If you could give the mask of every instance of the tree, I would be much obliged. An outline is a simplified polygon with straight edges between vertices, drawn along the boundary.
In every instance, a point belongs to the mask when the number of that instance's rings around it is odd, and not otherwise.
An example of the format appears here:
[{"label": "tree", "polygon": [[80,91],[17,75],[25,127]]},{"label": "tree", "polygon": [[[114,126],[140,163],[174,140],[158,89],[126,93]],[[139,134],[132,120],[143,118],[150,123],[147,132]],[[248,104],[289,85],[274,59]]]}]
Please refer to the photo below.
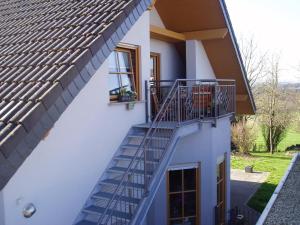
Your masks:
[{"label": "tree", "polygon": [[247,78],[249,82],[251,89],[253,89],[260,80],[261,82],[266,75],[266,66],[267,52],[262,52],[258,46],[258,45],[253,37],[249,39],[243,38],[243,36],[240,40],[239,45],[240,45],[241,53],[245,69],[247,74]]},{"label": "tree", "polygon": [[294,99],[289,95],[288,91],[279,85],[279,76],[281,71],[280,66],[280,60],[278,56],[272,56],[268,63],[269,67],[267,73],[267,80],[263,84],[256,88],[256,101],[258,108],[258,112],[262,129],[263,135],[268,151],[273,154],[277,149],[278,145],[282,140],[285,136],[287,130],[290,124],[292,116]]},{"label": "tree", "polygon": [[[241,37],[239,41],[239,45],[243,62],[246,71],[247,77],[251,90],[255,96],[256,87],[258,83],[262,81],[266,75],[266,66],[267,52],[263,51],[261,51],[253,36],[252,37],[248,39],[244,37]],[[243,125],[244,124],[249,120],[250,116],[246,115],[237,115],[236,118],[236,122],[243,121]]]}]

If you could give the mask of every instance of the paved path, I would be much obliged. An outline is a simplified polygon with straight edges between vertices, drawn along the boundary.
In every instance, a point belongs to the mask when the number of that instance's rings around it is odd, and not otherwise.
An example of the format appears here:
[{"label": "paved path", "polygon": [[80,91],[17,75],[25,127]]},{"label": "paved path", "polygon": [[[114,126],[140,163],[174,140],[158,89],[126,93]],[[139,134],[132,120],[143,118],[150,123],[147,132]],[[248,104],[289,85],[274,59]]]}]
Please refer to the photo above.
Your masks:
[{"label": "paved path", "polygon": [[[258,219],[259,215],[256,211],[248,207],[247,204],[248,201],[251,197],[257,190],[261,184],[262,183],[266,180],[269,174],[270,173],[264,172],[245,173],[244,170],[231,169],[231,206],[232,208],[236,206],[240,208],[245,210],[254,217],[253,221],[255,221]],[[252,222],[251,224],[255,224],[256,223]]]}]

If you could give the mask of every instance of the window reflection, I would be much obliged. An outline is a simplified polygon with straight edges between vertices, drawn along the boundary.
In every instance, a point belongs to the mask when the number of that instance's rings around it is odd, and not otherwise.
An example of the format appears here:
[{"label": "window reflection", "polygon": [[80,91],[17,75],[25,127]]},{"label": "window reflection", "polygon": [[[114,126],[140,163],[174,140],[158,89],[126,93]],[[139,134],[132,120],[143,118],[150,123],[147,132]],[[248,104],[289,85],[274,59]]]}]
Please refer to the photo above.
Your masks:
[{"label": "window reflection", "polygon": [[132,101],[136,100],[137,93],[135,82],[137,79],[137,74],[134,73],[135,69],[133,67],[136,63],[136,58],[135,60],[136,53],[134,49],[117,48],[109,57],[109,77],[108,81],[110,98],[111,101]]}]

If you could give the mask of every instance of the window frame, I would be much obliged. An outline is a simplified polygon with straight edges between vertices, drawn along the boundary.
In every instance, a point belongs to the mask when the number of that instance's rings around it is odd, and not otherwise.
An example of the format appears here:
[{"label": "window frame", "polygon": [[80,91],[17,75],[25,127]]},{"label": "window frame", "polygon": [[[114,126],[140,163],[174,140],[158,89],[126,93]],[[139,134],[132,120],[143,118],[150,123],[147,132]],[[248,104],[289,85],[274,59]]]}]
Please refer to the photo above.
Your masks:
[{"label": "window frame", "polygon": [[[120,88],[121,86],[120,75],[130,75],[132,80],[133,81],[131,85],[132,85],[134,90],[137,94],[136,100],[134,101],[138,101],[141,100],[141,96],[140,73],[140,46],[129,44],[121,43],[115,48],[114,52],[124,52],[129,53],[130,61],[129,59],[130,66],[132,71],[128,72],[120,72],[118,71],[114,72],[108,71],[108,75],[118,75],[118,81]],[[120,102],[116,99],[112,99],[111,95],[109,93],[109,101],[113,103],[116,102]],[[115,59],[116,61],[117,67],[120,68],[119,65],[119,60]]]},{"label": "window frame", "polygon": [[[218,211],[218,225],[224,225],[226,222],[226,196],[227,192],[226,183],[227,182],[226,179],[227,174],[226,171],[226,154],[225,152],[223,161],[217,164],[217,172],[218,170],[220,174],[220,178],[218,181],[218,173],[217,176],[217,181],[216,179],[217,188],[216,186],[217,192],[217,202],[216,206]],[[221,212],[222,214],[219,213]],[[223,210],[222,208],[223,206]]]},{"label": "window frame", "polygon": [[[156,59],[154,61],[156,62],[154,67],[155,67],[156,74],[155,75],[155,80],[160,80],[161,74],[161,54],[159,53],[154,52],[150,52],[150,59],[152,58]],[[152,74],[150,74],[150,77],[152,77]]]},{"label": "window frame", "polygon": [[[189,218],[189,217],[194,218],[195,218],[196,222],[197,225],[201,224],[200,216],[201,204],[201,194],[200,189],[201,185],[200,183],[201,177],[201,173],[200,162],[199,165],[189,168],[182,167],[184,168],[177,168],[169,170],[166,173],[167,185],[166,189],[167,199],[167,224],[169,225],[171,224],[171,220]],[[182,217],[175,218],[171,218],[170,215],[170,196],[173,194],[181,193],[183,197],[185,192],[186,193],[190,193],[195,191],[196,195],[196,211],[195,216],[190,216],[184,217],[184,200],[182,200]],[[195,190],[187,190],[186,192],[183,188],[181,191],[171,192],[170,191],[170,180],[169,176],[171,171],[178,170],[182,171],[181,179],[182,187],[184,187],[184,170],[188,170],[189,169],[195,169],[196,173],[196,186]]]}]

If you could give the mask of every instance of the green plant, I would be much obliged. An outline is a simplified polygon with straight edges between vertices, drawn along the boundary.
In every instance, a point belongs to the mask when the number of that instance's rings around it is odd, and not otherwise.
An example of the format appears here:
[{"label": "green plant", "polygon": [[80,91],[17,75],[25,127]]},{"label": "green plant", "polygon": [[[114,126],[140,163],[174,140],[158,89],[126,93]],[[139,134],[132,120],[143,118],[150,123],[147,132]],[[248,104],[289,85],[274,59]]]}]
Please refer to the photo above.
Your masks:
[{"label": "green plant", "polygon": [[248,154],[251,149],[252,149],[256,139],[256,134],[253,129],[253,128],[248,127],[246,122],[241,121],[233,125],[232,126],[232,141],[237,148],[239,152],[244,154]]},{"label": "green plant", "polygon": [[119,101],[125,102],[128,101],[135,101],[137,97],[137,93],[131,90],[127,90],[126,88],[121,88],[120,90],[119,97]]}]

